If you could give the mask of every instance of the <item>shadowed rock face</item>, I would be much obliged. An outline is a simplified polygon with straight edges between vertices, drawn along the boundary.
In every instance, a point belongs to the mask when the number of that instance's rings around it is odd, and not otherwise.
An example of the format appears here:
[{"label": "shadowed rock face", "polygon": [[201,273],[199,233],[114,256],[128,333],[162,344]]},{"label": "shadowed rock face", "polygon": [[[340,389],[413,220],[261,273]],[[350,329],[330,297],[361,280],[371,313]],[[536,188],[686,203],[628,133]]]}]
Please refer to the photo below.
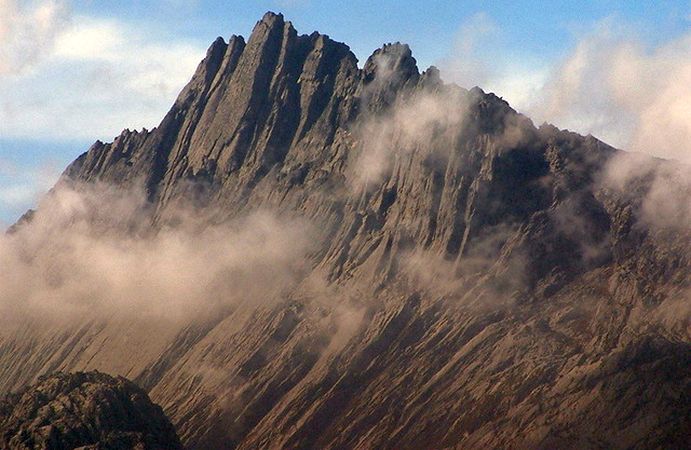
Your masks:
[{"label": "shadowed rock face", "polygon": [[[123,189],[143,184],[150,202],[153,228],[172,223],[181,204],[216,222],[235,218],[261,207],[315,222],[317,249],[310,255],[313,273],[328,287],[316,293],[309,283],[301,284],[278,305],[219,311],[204,320],[192,320],[153,338],[132,324],[85,322],[73,330],[43,331],[31,342],[24,333],[0,338],[0,379],[9,391],[50,370],[92,369],[127,372],[166,410],[188,448],[683,448],[690,429],[689,261],[691,236],[688,224],[659,225],[644,218],[655,172],[670,169],[672,163],[650,159],[647,171],[619,189],[602,182],[608,164],[622,153],[595,139],[544,125],[538,128],[495,95],[442,83],[435,67],[420,73],[407,45],[391,43],[376,51],[361,68],[347,46],[318,33],[300,36],[281,15],[266,14],[246,42],[240,37],[216,40],[162,123],[154,131],[125,131],[111,143],[96,143],[66,170],[63,182],[110,183]],[[135,356],[122,352],[123,336],[146,349]]]},{"label": "shadowed rock face", "polygon": [[128,449],[153,450],[167,450],[182,449],[174,429],[160,407],[151,402],[145,392],[124,378],[115,378],[97,372],[67,374],[57,373],[40,378],[38,382],[16,394],[7,396],[0,404],[0,447],[4,449],[81,449],[124,450]]}]

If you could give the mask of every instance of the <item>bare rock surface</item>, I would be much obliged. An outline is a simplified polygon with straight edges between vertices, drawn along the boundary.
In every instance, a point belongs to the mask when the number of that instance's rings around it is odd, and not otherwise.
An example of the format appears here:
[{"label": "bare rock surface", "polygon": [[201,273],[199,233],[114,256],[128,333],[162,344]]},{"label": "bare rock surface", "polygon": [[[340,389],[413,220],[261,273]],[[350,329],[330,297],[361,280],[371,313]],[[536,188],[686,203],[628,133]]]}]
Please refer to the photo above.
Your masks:
[{"label": "bare rock surface", "polygon": [[100,370],[123,374],[142,385],[173,421],[184,444],[190,449],[273,448],[546,448],[686,448],[691,431],[690,228],[687,220],[658,221],[650,209],[662,201],[655,176],[679,169],[675,163],[649,158],[645,170],[618,184],[604,182],[610,164],[624,154],[600,141],[548,125],[537,127],[496,95],[443,83],[435,67],[420,73],[408,45],[393,43],[378,49],[361,67],[347,46],[318,33],[300,35],[281,15],[266,13],[246,42],[241,36],[216,40],[165,118],[155,130],[125,131],[111,143],[97,142],[66,169],[62,183],[107,183],[124,189],[143,184],[150,207],[152,228],[170,226],[183,205],[213,223],[231,220],[260,208],[306,219],[315,225],[309,272],[279,303],[214,310],[204,317],[162,329],[154,322],[86,320],[71,329],[32,328],[30,324],[15,333],[0,333],[0,388],[12,391],[53,370]]},{"label": "bare rock surface", "polygon": [[183,449],[174,429],[160,407],[152,403],[145,392],[129,381],[120,377],[116,378],[97,372],[79,373],[57,373],[40,378],[37,383],[3,399],[0,405],[0,447],[4,449],[37,449],[54,450],[61,449],[108,450],[166,450]]}]

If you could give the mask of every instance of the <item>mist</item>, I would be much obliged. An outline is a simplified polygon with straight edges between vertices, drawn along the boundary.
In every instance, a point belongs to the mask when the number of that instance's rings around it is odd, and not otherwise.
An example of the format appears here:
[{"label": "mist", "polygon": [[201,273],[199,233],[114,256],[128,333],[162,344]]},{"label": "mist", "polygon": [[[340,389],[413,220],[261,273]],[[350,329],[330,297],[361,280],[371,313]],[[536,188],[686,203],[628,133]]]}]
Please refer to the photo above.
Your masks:
[{"label": "mist", "polygon": [[[472,238],[462,255],[452,257],[439,248],[426,249],[421,246],[400,252],[396,257],[397,273],[407,279],[411,288],[438,298],[455,298],[467,307],[470,303],[483,307],[510,306],[533,289],[538,296],[560,289],[573,273],[602,266],[611,260],[614,231],[608,228],[603,196],[596,200],[576,189],[548,210],[549,227],[553,227],[546,247],[555,246],[564,261],[555,261],[565,273],[552,272],[535,275],[540,257],[529,241],[534,238],[527,230],[512,226],[509,217],[497,227],[483,226],[482,232]],[[385,183],[387,188],[402,183],[398,171],[407,171],[409,165],[434,164],[443,171],[452,153],[467,152],[484,143],[470,143],[466,149],[461,146],[469,139],[464,134],[474,93],[451,85],[440,88],[421,88],[403,92],[387,109],[362,115],[354,133],[359,145],[349,171],[349,183],[356,192],[373,192]],[[653,157],[647,152],[608,152],[603,148],[601,153],[590,157],[607,161],[598,173],[592,173],[594,195],[612,193],[623,202],[634,202],[633,219],[639,229],[664,230],[687,233],[691,222],[691,172],[686,165]],[[535,144],[532,123],[523,115],[507,114],[497,134],[491,136],[488,149],[498,155],[505,151]],[[373,95],[397,79],[390,69],[377,73],[383,79],[366,87],[364,96]],[[675,308],[688,317],[688,307],[682,307],[688,292],[677,295],[673,293],[656,315]],[[686,142],[669,141],[675,147],[682,154],[689,147]],[[379,59],[378,64],[386,69],[391,65],[389,61]],[[678,325],[671,314],[666,313],[669,321]],[[559,249],[568,241],[569,251]],[[586,166],[570,168],[583,172]],[[578,157],[568,164],[579,164]],[[549,179],[535,182],[551,183]],[[421,189],[429,188],[423,181]],[[656,147],[660,151],[670,147]],[[414,228],[419,224],[407,224]]]},{"label": "mist", "polygon": [[282,295],[302,279],[310,267],[306,258],[313,245],[309,224],[302,220],[280,217],[262,209],[224,224],[207,226],[196,211],[177,211],[177,225],[152,226],[153,216],[142,190],[125,191],[106,185],[68,185],[62,182],[44,198],[30,221],[20,224],[15,231],[0,237],[0,317],[6,322],[30,318],[44,322],[58,322],[115,316],[133,316],[168,321],[187,320],[241,303],[268,305],[281,301]]},{"label": "mist", "polygon": [[691,36],[687,35],[650,50],[634,39],[618,36],[614,33],[605,31],[605,23],[602,28],[583,39],[563,62],[554,69],[536,103],[530,109],[554,122],[600,136],[627,150],[689,162],[691,157],[691,108],[691,96],[688,87],[691,83]]},{"label": "mist", "polygon": [[633,194],[638,196],[637,205],[639,210],[638,219],[642,225],[656,229],[664,229],[682,231],[688,231],[691,227],[691,165],[672,161],[663,160],[637,153],[620,152],[608,162],[604,169],[599,182],[603,188],[615,191],[627,197]]},{"label": "mist", "polygon": [[691,83],[691,35],[687,32],[675,38],[650,45],[641,40],[635,24],[623,23],[610,16],[589,27],[588,31],[576,35],[573,46],[551,60],[532,54],[508,54],[497,42],[504,38],[502,28],[489,16],[477,13],[460,27],[455,45],[439,63],[448,80],[466,87],[478,85],[507,99],[513,107],[529,116],[538,123],[545,121],[583,134],[591,134],[621,149],[688,163],[691,159],[691,99],[688,87]]},{"label": "mist", "polygon": [[[396,97],[391,105],[378,112],[367,111],[360,116],[356,125],[354,134],[359,144],[359,154],[350,165],[349,176],[350,185],[356,189],[364,187],[368,190],[379,184],[391,170],[396,160],[404,160],[420,149],[426,149],[430,144],[439,143],[453,144],[454,140],[463,128],[467,116],[469,104],[467,91],[456,86],[447,86],[439,90],[432,85],[422,89],[416,89]],[[375,56],[376,75],[372,82],[366,85],[361,95],[365,102],[383,97],[386,102],[389,89],[402,83],[400,72],[393,67],[396,62],[389,54],[380,54]]]}]

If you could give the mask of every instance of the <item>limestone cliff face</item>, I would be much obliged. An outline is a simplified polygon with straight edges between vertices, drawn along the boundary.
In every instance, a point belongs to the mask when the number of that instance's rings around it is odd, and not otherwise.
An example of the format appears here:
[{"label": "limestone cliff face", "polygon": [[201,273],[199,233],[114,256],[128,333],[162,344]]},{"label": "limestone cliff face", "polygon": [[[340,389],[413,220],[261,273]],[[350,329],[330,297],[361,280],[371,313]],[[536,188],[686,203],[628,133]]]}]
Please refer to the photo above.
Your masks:
[{"label": "limestone cliff face", "polygon": [[[21,335],[0,340],[0,377],[12,388],[45,371],[93,368],[126,374],[145,388],[171,418],[188,448],[683,448],[689,431],[691,356],[688,313],[690,234],[688,224],[669,228],[642,220],[655,169],[671,164],[653,160],[646,176],[637,176],[622,190],[600,182],[607,165],[621,153],[598,140],[544,125],[538,128],[495,95],[442,83],[435,67],[420,73],[407,45],[391,43],[376,51],[361,68],[347,46],[318,33],[300,36],[282,16],[269,13],[257,24],[247,43],[240,37],[216,40],[160,126],[150,131],[125,131],[111,143],[96,143],[64,172],[67,182],[107,182],[122,187],[143,183],[153,210],[153,227],[170,220],[179,205],[189,205],[219,222],[261,207],[304,217],[318,225],[311,262],[314,273],[325,278],[329,294],[301,285],[281,304],[249,311],[237,308],[160,333],[137,331],[136,325],[88,323],[73,332],[45,333],[21,356],[15,349],[28,347]],[[136,360],[126,365],[116,362],[123,328],[142,345]],[[355,299],[354,320],[339,320],[338,306]]]}]

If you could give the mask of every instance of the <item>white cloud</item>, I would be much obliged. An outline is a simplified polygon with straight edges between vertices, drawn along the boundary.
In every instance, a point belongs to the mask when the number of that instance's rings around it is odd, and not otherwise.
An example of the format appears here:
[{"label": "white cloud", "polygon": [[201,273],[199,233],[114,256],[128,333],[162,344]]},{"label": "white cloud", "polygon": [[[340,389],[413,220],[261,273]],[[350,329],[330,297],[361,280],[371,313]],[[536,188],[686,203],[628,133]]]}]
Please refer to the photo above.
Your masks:
[{"label": "white cloud", "polygon": [[479,14],[461,26],[453,53],[440,63],[444,78],[466,87],[477,85],[504,97],[518,110],[525,113],[538,123],[544,121],[585,134],[592,134],[619,148],[687,162],[691,161],[691,39],[691,33],[649,48],[636,38],[635,30],[611,19],[605,19],[577,41],[576,45],[561,58],[548,61],[536,55],[517,54],[507,55],[505,46],[495,44],[501,37],[501,31],[487,15]]},{"label": "white cloud", "polygon": [[[467,108],[465,96],[456,90],[450,90],[442,92],[418,92],[413,96],[397,103],[386,113],[364,118],[354,132],[361,144],[358,155],[348,176],[351,186],[357,190],[363,188],[368,189],[377,185],[392,168],[396,160],[408,158],[422,145],[431,142],[453,142],[454,136],[466,120]],[[380,68],[391,68],[386,58],[378,57],[378,79],[367,87],[377,89],[377,84],[386,84],[393,73]]]},{"label": "white cloud", "polygon": [[499,29],[496,23],[485,13],[477,13],[464,22],[457,33],[450,55],[439,63],[446,78],[452,80],[462,86],[469,88],[473,86],[482,84],[488,80],[495,69],[489,59],[484,57],[484,53],[498,35]]},{"label": "white cloud", "polygon": [[36,191],[34,186],[19,184],[20,185],[0,186],[0,207],[4,208],[20,206],[35,200]]},{"label": "white cloud", "polygon": [[581,40],[570,55],[553,70],[540,94],[525,106],[531,114],[584,133],[591,133],[627,150],[668,158],[691,161],[691,64],[691,33],[650,50],[633,38],[615,36],[601,29]]},{"label": "white cloud", "polygon": [[0,330],[28,315],[46,323],[68,319],[82,320],[86,317],[110,317],[115,313],[131,318],[130,311],[156,319],[191,321],[197,314],[217,313],[219,307],[242,303],[270,305],[283,300],[286,292],[301,281],[311,267],[306,258],[316,245],[310,224],[303,220],[278,216],[268,211],[258,211],[222,225],[208,226],[196,211],[178,210],[177,226],[163,226],[154,233],[147,232],[151,218],[146,207],[146,196],[142,189],[128,190],[106,185],[90,184],[74,186],[61,185],[44,198],[33,220],[11,235],[0,235],[0,266],[7,270],[0,271]]},{"label": "white cloud", "polygon": [[34,1],[0,0],[0,77],[11,75],[16,75],[26,72],[44,56],[52,50],[55,36],[66,26],[68,17],[66,3],[60,0],[38,0]]},{"label": "white cloud", "polygon": [[77,15],[55,37],[49,53],[36,63],[32,71],[17,77],[0,79],[0,137],[7,138],[80,139],[110,139],[124,128],[152,127],[158,124],[180,90],[191,77],[196,66],[204,55],[205,47],[194,43],[165,39],[119,21]]},{"label": "white cloud", "polygon": [[[0,146],[3,140],[28,141],[88,141],[97,139],[110,140],[124,128],[152,127],[158,124],[204,55],[205,45],[177,40],[117,20],[71,15],[68,0],[0,0]],[[38,160],[31,164],[13,169],[0,161],[0,227],[4,227],[30,206],[54,183],[63,167],[52,170],[44,169],[55,165],[47,160]],[[85,149],[74,148],[74,156]],[[0,159],[7,149],[0,148]]]},{"label": "white cloud", "polygon": [[90,20],[86,18],[82,18],[73,26],[66,30],[56,40],[54,57],[78,60],[108,60],[112,61],[123,55],[118,50],[124,43],[125,39],[120,28],[117,23],[104,20]]},{"label": "white cloud", "polygon": [[194,69],[204,55],[204,47],[182,42],[162,42],[154,40],[140,31],[114,21],[100,20],[85,17],[74,20],[79,23],[58,37],[56,44],[55,58],[75,61],[90,62],[101,69],[106,68],[125,82],[125,87],[145,97],[160,96],[168,96],[176,94],[191,77]]}]

